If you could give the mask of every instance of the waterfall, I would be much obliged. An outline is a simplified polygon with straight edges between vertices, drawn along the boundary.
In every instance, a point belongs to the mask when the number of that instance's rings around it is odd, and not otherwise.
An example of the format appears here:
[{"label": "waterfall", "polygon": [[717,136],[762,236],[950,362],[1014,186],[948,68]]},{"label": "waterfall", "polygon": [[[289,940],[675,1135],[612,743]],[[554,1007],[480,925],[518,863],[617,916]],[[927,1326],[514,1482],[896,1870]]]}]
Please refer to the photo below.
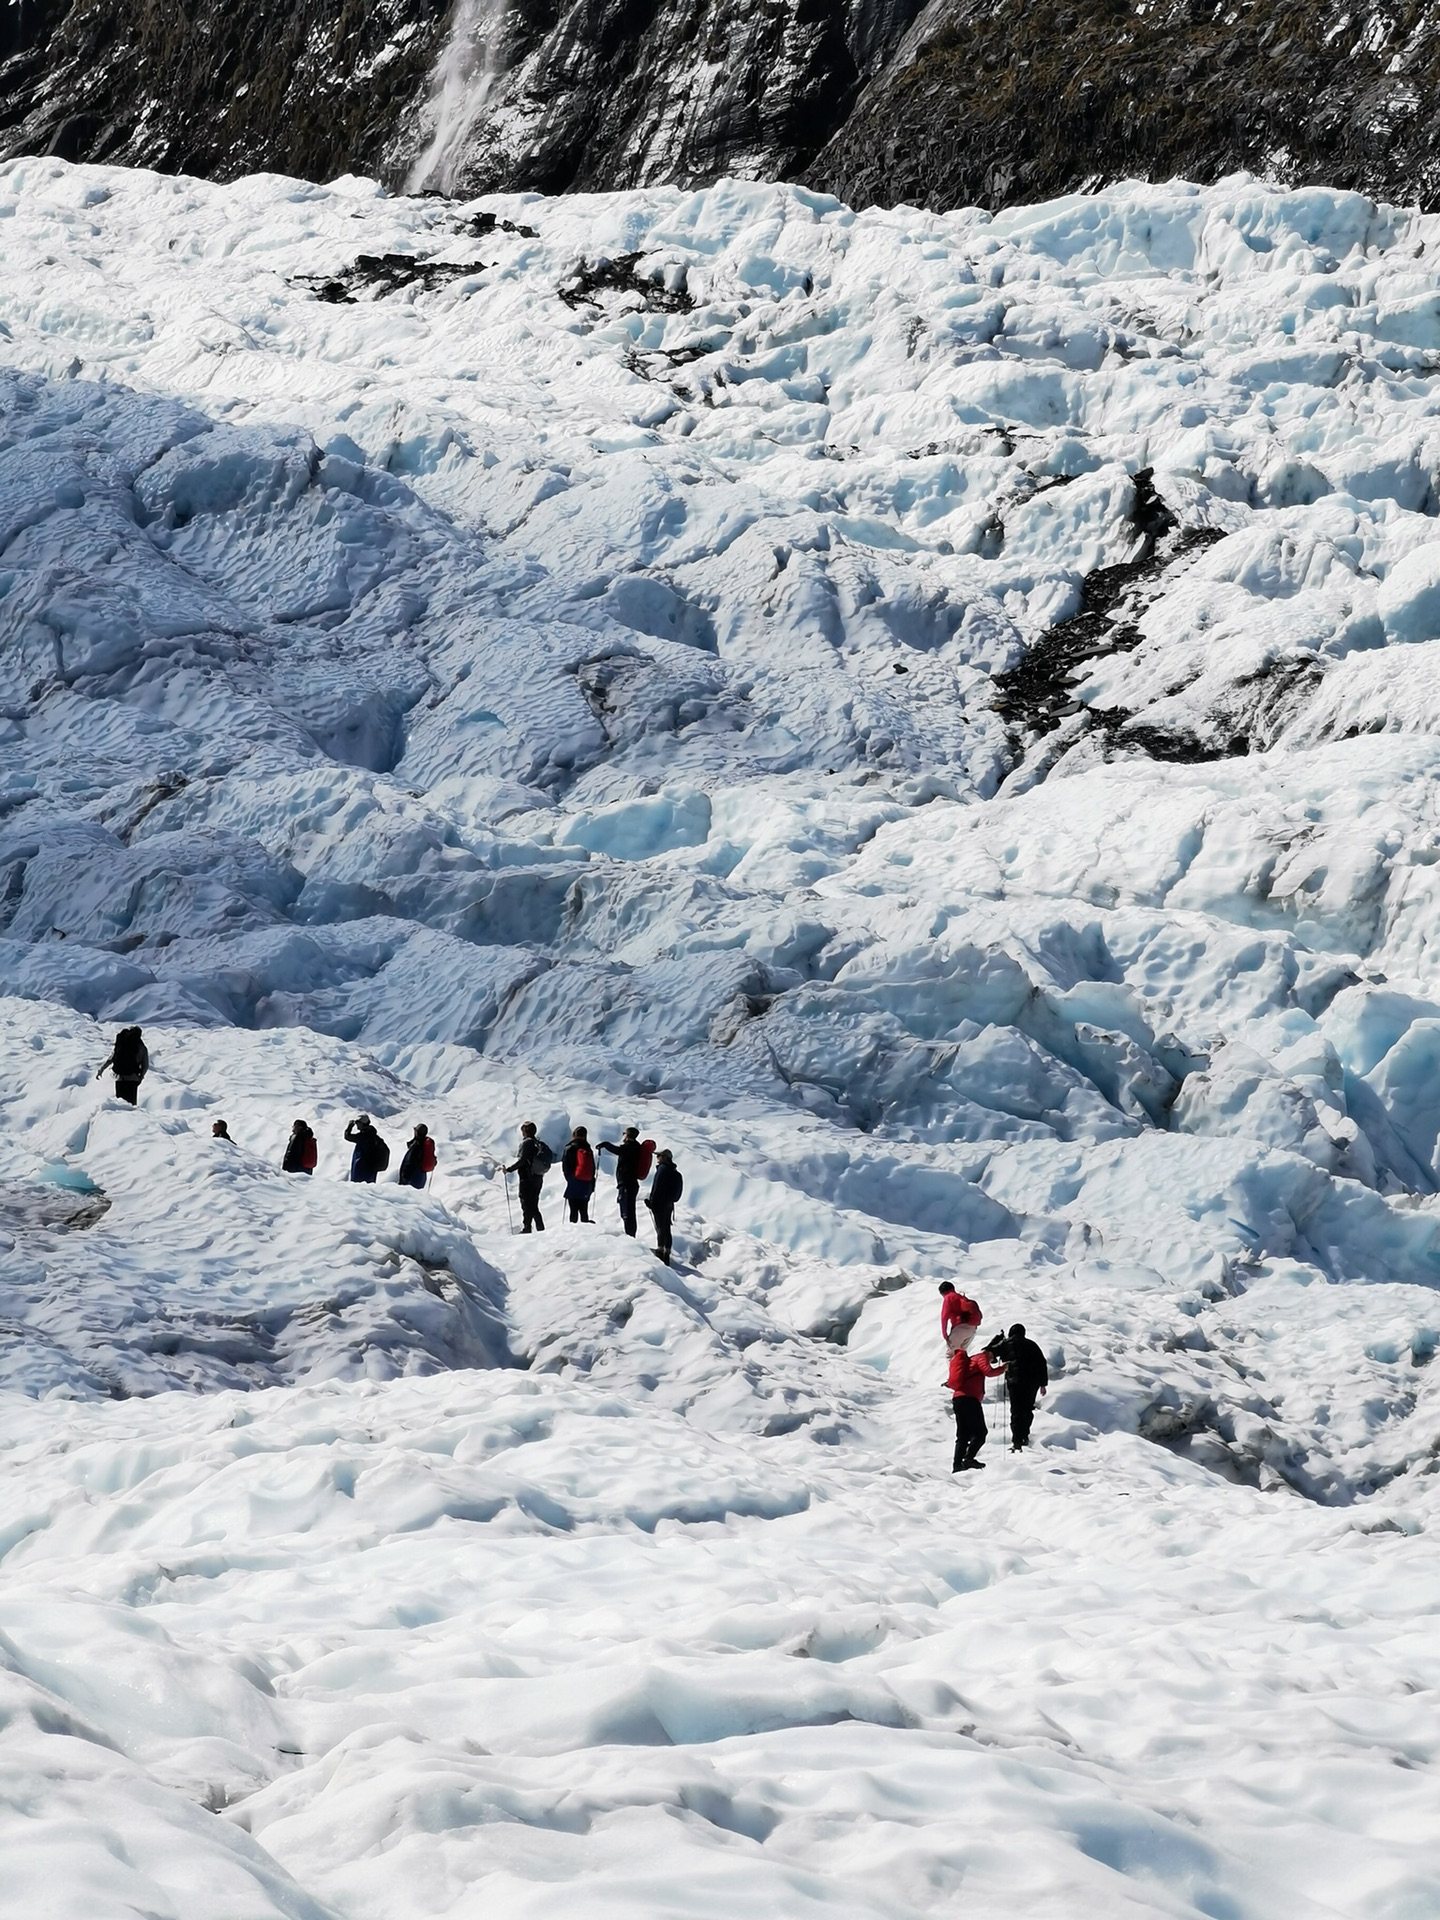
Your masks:
[{"label": "waterfall", "polygon": [[407,189],[413,193],[435,185],[448,194],[454,189],[470,134],[503,70],[503,30],[509,0],[457,0],[447,41],[434,71],[429,106],[434,118],[433,136],[408,173]]}]

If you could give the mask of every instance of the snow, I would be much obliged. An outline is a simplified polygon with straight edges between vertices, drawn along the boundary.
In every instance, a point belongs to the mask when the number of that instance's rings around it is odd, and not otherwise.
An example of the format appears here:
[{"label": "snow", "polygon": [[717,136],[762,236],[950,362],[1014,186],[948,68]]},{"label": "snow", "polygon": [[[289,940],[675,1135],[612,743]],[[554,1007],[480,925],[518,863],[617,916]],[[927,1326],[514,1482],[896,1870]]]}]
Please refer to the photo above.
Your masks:
[{"label": "snow", "polygon": [[[1437,614],[1436,220],[1318,188],[1131,186],[1004,214],[853,211],[799,189],[751,185],[468,204],[261,177],[226,186],[42,160],[0,170],[0,1910],[61,1916],[838,1915],[894,1920],[947,1912],[1409,1919],[1440,1913],[1436,1743],[1440,1286]],[[671,1145],[686,1178],[672,1269],[621,1233],[604,1156],[593,1229],[568,1229],[552,1173],[544,1237],[515,1236],[504,1166],[528,1117],[557,1149],[575,1123]],[[935,1284],[949,1278],[1042,1343],[1054,1375],[1029,1454],[1012,1456],[993,1387],[987,1472],[953,1481]],[[343,1124],[365,1110],[398,1152],[422,1119],[440,1144],[430,1190],[347,1185]],[[154,1066],[132,1111],[94,1073],[122,1023],[143,1021]],[[1005,676],[1085,633],[1046,732]],[[313,1181],[277,1171],[295,1116],[320,1137]]]}]

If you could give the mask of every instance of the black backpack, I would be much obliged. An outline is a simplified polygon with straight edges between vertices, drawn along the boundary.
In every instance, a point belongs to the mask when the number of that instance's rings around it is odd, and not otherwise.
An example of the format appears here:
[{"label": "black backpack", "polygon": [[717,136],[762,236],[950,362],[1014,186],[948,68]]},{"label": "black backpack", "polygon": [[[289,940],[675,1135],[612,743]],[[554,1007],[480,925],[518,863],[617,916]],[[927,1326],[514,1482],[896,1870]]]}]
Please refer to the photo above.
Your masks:
[{"label": "black backpack", "polygon": [[120,1030],[117,1034],[112,1055],[112,1065],[116,1078],[124,1080],[141,1078],[145,1072],[147,1065],[146,1053],[142,1038],[142,1029],[138,1026],[131,1026]]},{"label": "black backpack", "polygon": [[370,1151],[372,1163],[378,1171],[383,1171],[388,1168],[391,1156],[389,1146],[376,1131],[373,1137],[373,1144]]},{"label": "black backpack", "polygon": [[536,1172],[542,1175],[550,1170],[556,1159],[553,1151],[544,1141],[537,1138],[533,1160],[533,1165]]}]

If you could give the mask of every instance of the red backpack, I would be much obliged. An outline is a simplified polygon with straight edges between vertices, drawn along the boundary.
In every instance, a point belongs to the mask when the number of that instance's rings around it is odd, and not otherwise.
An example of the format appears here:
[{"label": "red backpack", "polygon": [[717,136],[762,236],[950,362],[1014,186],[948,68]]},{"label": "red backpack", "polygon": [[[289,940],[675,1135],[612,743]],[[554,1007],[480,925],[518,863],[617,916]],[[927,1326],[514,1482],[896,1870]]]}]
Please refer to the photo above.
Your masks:
[{"label": "red backpack", "polygon": [[595,1179],[595,1164],[593,1154],[588,1145],[580,1144],[576,1150],[574,1181],[582,1183],[593,1183]]},{"label": "red backpack", "polygon": [[427,1175],[435,1171],[437,1163],[436,1149],[433,1138],[427,1136],[423,1144],[421,1165],[423,1170]]},{"label": "red backpack", "polygon": [[300,1146],[299,1155],[300,1165],[303,1170],[313,1171],[317,1163],[318,1155],[318,1148],[315,1136],[311,1131],[303,1140]]},{"label": "red backpack", "polygon": [[637,1178],[642,1181],[651,1173],[656,1143],[648,1138],[640,1142],[636,1166]]}]

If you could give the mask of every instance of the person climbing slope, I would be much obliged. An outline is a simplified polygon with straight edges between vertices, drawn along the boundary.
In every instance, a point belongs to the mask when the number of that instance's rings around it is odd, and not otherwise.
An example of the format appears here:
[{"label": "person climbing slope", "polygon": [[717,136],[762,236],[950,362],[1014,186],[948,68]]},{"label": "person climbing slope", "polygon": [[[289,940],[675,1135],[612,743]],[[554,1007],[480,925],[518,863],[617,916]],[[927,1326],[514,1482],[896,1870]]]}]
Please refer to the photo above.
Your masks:
[{"label": "person climbing slope", "polygon": [[1049,1381],[1048,1365],[1044,1352],[1035,1342],[1027,1337],[1024,1323],[1015,1323],[1010,1328],[1000,1352],[1007,1365],[1007,1390],[1011,1421],[1012,1451],[1021,1451],[1029,1444],[1037,1398],[1047,1392]]},{"label": "person climbing slope", "polygon": [[588,1140],[588,1130],[583,1126],[576,1126],[562,1156],[562,1168],[566,1181],[565,1194],[571,1223],[590,1223],[588,1207],[596,1182],[596,1172],[594,1154]]},{"label": "person climbing slope", "polygon": [[1005,1374],[1005,1366],[988,1347],[976,1356],[959,1347],[952,1352],[947,1379],[956,1426],[956,1443],[952,1471],[983,1470],[985,1463],[976,1457],[989,1436],[983,1406],[986,1378]]},{"label": "person climbing slope", "polygon": [[141,1026],[123,1027],[117,1034],[111,1053],[98,1069],[95,1078],[99,1079],[107,1069],[114,1069],[116,1097],[133,1106],[137,1105],[139,1087],[149,1068],[150,1061]]},{"label": "person climbing slope", "polygon": [[430,1173],[434,1171],[436,1164],[435,1144],[429,1135],[427,1126],[422,1123],[416,1125],[403,1155],[398,1176],[399,1183],[422,1190]]},{"label": "person climbing slope", "polygon": [[683,1178],[669,1149],[661,1149],[656,1157],[657,1162],[649,1193],[645,1203],[653,1215],[657,1239],[656,1253],[667,1266],[671,1265],[673,1214],[684,1189]]},{"label": "person climbing slope", "polygon": [[515,1162],[504,1168],[504,1173],[517,1173],[523,1223],[521,1233],[546,1230],[539,1204],[544,1176],[554,1162],[553,1150],[538,1136],[535,1122],[524,1122],[521,1129],[521,1142]]},{"label": "person climbing slope", "polygon": [[940,1283],[941,1305],[941,1329],[948,1351],[968,1351],[983,1318],[981,1311],[976,1302],[958,1291],[950,1281]]},{"label": "person climbing slope", "polygon": [[367,1115],[362,1114],[345,1128],[344,1139],[354,1145],[349,1178],[352,1183],[374,1184],[379,1173],[387,1168],[390,1161],[390,1149]]},{"label": "person climbing slope", "polygon": [[625,1233],[634,1238],[637,1232],[636,1205],[640,1182],[650,1173],[654,1150],[654,1141],[640,1141],[638,1127],[625,1128],[619,1145],[604,1141],[598,1142],[598,1150],[613,1153],[616,1159],[615,1177],[618,1207]]},{"label": "person climbing slope", "polygon": [[212,1126],[212,1138],[233,1144],[232,1137],[229,1132],[227,1122],[223,1119],[216,1119]]},{"label": "person climbing slope", "polygon": [[314,1132],[304,1120],[296,1119],[282,1157],[282,1172],[313,1175],[318,1159],[318,1144]]}]

